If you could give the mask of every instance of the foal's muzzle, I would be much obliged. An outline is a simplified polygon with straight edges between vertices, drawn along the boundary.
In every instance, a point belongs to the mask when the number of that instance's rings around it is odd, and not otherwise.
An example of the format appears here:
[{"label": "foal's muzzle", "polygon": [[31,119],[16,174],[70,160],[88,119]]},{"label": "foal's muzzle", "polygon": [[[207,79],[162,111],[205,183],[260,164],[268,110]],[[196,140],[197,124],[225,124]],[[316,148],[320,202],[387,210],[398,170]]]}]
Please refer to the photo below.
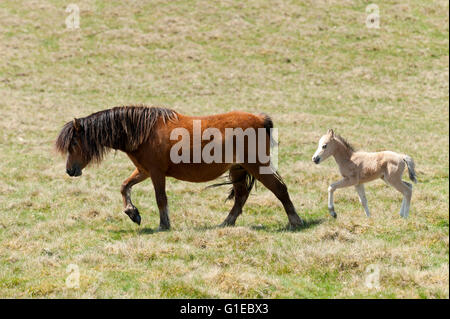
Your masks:
[{"label": "foal's muzzle", "polygon": [[314,157],[313,156],[312,160],[315,164],[319,164],[320,162],[320,157],[318,156]]}]

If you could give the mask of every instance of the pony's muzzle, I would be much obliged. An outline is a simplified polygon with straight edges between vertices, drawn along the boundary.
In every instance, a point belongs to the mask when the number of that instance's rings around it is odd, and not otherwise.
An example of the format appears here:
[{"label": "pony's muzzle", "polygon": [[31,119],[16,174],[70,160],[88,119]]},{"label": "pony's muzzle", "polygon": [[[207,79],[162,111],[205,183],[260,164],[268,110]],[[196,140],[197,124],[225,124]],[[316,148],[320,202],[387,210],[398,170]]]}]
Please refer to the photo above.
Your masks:
[{"label": "pony's muzzle", "polygon": [[72,167],[72,168],[69,169],[68,167],[66,170],[67,174],[72,177],[81,176],[82,174],[82,170],[80,168],[76,167]]},{"label": "pony's muzzle", "polygon": [[314,156],[312,159],[312,160],[315,164],[319,164],[320,162],[320,157],[318,156]]}]

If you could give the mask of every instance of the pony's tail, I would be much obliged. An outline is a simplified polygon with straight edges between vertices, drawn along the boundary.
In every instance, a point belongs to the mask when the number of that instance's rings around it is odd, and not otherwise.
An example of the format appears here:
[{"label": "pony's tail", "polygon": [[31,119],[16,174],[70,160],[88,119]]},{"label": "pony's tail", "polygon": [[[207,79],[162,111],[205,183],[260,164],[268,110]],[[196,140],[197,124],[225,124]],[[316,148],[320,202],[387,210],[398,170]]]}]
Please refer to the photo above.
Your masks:
[{"label": "pony's tail", "polygon": [[[233,166],[230,170],[229,175],[229,180],[225,182],[211,185],[210,185],[205,188],[209,188],[216,187],[226,185],[231,185],[235,183],[245,181],[245,185],[247,189],[248,193],[250,193],[252,189],[255,185],[255,180],[254,176],[247,172],[242,166],[238,165],[237,166]],[[244,173],[241,178],[237,180],[233,180],[231,172],[233,170],[240,170],[244,171]],[[229,194],[225,201],[233,199],[235,196],[234,187],[231,187]]]},{"label": "pony's tail", "polygon": [[[245,185],[249,194],[255,185],[256,189],[256,180],[254,176],[249,173],[240,165],[236,165],[231,168],[229,174],[229,180],[225,182],[211,185],[206,187],[207,188],[216,187],[220,186],[233,184],[239,182],[245,181]],[[273,122],[269,115],[262,113],[261,115],[263,118],[263,126],[266,130],[267,135],[268,135],[271,147],[275,146],[276,143],[272,136]],[[232,180],[231,170],[243,170],[244,172],[239,180]],[[226,200],[230,200],[234,198],[235,194],[234,187],[232,187]],[[275,172],[275,176],[282,182],[281,176]]]},{"label": "pony's tail", "polygon": [[410,180],[414,182],[415,183],[417,183],[417,176],[415,170],[415,164],[413,160],[410,156],[406,155],[405,155],[403,159],[405,162],[407,166]]},{"label": "pony's tail", "polygon": [[263,125],[269,138],[271,147],[275,146],[276,142],[274,140],[272,136],[273,122],[270,116],[266,114],[262,113],[261,115],[263,116],[264,120]]},{"label": "pony's tail", "polygon": [[[242,180],[245,180],[245,185],[247,189],[248,193],[250,193],[255,184],[255,177],[247,172],[248,171],[245,171],[245,175],[242,178]],[[228,196],[226,199],[226,200],[230,200],[234,198],[235,196],[235,194],[234,187],[232,187]],[[230,182],[233,183],[233,181]]]},{"label": "pony's tail", "polygon": [[[269,138],[270,143],[270,147],[272,147],[276,145],[276,143],[272,136],[273,122],[270,116],[264,113],[260,114],[263,118],[263,125]],[[245,174],[244,174],[242,179],[245,179],[245,184],[248,191],[249,194],[254,186],[256,187],[256,182],[255,177],[246,171],[245,170]],[[235,196],[234,188],[231,188],[229,195],[226,200],[230,200],[234,198]],[[278,175],[278,173],[275,173],[275,176],[281,180],[279,181],[282,181],[281,176]],[[235,169],[244,169],[243,167],[239,166]],[[233,184],[233,181],[229,182]]]}]

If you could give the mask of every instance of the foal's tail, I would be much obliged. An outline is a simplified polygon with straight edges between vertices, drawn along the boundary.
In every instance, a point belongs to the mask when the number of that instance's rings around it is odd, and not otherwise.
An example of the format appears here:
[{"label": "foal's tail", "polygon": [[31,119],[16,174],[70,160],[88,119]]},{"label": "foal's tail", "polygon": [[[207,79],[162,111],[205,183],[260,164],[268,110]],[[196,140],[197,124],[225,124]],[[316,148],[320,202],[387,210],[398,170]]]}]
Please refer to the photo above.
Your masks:
[{"label": "foal's tail", "polygon": [[403,158],[407,166],[410,180],[414,182],[415,183],[417,183],[417,178],[415,170],[415,164],[413,160],[410,156],[406,155]]}]

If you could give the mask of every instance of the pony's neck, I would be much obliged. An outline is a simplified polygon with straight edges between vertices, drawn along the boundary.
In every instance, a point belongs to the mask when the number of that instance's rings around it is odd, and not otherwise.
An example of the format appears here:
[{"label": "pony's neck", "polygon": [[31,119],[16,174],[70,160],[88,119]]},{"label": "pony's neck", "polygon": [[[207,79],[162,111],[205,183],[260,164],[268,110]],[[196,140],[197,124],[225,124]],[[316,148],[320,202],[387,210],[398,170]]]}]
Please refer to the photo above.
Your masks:
[{"label": "pony's neck", "polygon": [[337,145],[336,150],[333,155],[335,159],[339,166],[344,163],[349,162],[353,154],[353,150],[352,150],[344,145],[341,141],[337,140]]}]

